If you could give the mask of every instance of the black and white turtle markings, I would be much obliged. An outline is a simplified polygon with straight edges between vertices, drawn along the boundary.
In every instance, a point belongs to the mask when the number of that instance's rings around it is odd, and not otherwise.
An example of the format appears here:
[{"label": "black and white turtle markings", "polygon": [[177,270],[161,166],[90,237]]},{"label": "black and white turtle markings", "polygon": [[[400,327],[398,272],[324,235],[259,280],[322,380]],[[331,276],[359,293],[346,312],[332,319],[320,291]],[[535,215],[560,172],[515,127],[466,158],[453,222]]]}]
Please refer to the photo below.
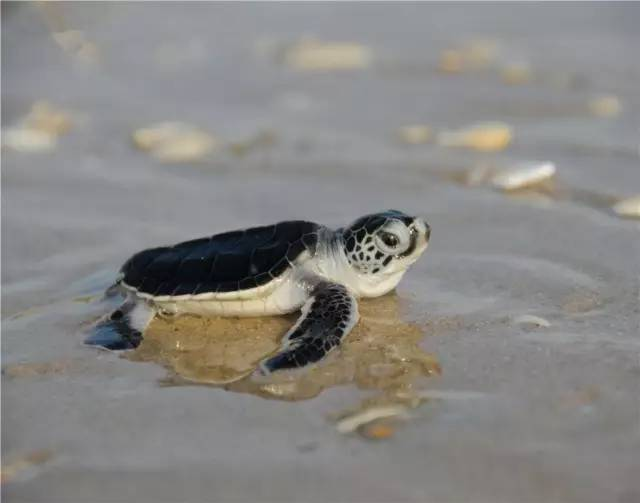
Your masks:
[{"label": "black and white turtle markings", "polygon": [[302,315],[298,321],[285,336],[279,352],[274,356],[263,361],[260,366],[262,373],[267,374],[275,370],[297,368],[317,362],[340,343],[358,321],[357,300],[343,285],[326,282],[322,282],[315,287],[310,298],[302,309]]},{"label": "black and white turtle markings", "polygon": [[364,274],[376,274],[392,260],[392,256],[386,254],[377,248],[373,242],[374,236],[368,233],[364,227],[354,232],[349,231],[349,235],[345,237],[345,248],[350,264],[360,272]]},{"label": "black and white turtle markings", "polygon": [[421,219],[393,210],[364,216],[345,229],[332,230],[312,222],[294,221],[220,234],[211,237],[184,242],[173,246],[148,249],[134,255],[122,268],[118,286],[127,297],[124,304],[109,317],[101,322],[87,342],[113,349],[132,349],[140,343],[145,328],[156,314],[190,314],[233,316],[248,316],[282,314],[301,309],[301,316],[285,337],[278,353],[264,360],[260,366],[262,373],[307,366],[320,360],[340,343],[358,321],[357,298],[383,295],[394,288],[408,268],[426,249],[430,233],[428,225]]}]

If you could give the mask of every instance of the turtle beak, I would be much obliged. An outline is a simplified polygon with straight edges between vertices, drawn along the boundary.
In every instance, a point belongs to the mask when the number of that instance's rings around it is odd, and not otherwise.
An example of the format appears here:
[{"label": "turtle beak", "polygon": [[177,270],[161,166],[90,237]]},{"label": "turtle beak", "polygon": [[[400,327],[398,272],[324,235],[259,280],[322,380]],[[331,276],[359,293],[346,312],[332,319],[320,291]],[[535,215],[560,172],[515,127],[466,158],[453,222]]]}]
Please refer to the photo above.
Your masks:
[{"label": "turtle beak", "polygon": [[424,222],[425,228],[425,238],[427,242],[430,240],[431,230],[431,228],[428,223]]},{"label": "turtle beak", "polygon": [[431,233],[431,229],[429,225],[424,218],[416,217],[413,224],[414,228],[418,231],[419,235],[423,237],[426,243],[428,243],[430,238]]},{"label": "turtle beak", "polygon": [[430,232],[430,227],[425,220],[419,217],[415,217],[410,227],[412,231],[412,242],[410,248],[402,255],[410,259],[410,263],[415,262],[421,254],[425,251],[428,246],[431,230]]}]

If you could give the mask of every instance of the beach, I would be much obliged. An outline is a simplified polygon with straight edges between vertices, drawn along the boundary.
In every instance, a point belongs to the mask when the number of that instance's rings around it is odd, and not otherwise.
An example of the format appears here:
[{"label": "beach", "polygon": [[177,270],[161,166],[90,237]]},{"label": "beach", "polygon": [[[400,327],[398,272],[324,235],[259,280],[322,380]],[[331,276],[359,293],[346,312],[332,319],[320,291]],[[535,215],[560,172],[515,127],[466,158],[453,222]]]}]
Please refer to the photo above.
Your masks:
[{"label": "beach", "polygon": [[[631,502],[640,500],[639,220],[615,213],[615,204],[640,194],[639,129],[640,122],[639,5],[635,3],[508,4],[68,3],[21,4],[2,2],[2,236],[2,498],[8,502],[246,501],[355,502]],[[156,321],[139,351],[126,355],[83,345],[89,325],[115,306],[101,297],[126,259],[141,249],[283,220],[303,219],[341,228],[361,215],[389,208],[425,217],[433,230],[429,247],[389,298],[362,301],[363,323],[353,339],[309,375],[283,378],[266,387],[240,380],[295,319]],[[399,407],[404,413],[377,438],[337,429],[340,419],[357,409]],[[542,186],[513,191],[500,189],[491,180],[526,163],[553,162],[554,176]],[[493,135],[458,138],[471,127]]]}]

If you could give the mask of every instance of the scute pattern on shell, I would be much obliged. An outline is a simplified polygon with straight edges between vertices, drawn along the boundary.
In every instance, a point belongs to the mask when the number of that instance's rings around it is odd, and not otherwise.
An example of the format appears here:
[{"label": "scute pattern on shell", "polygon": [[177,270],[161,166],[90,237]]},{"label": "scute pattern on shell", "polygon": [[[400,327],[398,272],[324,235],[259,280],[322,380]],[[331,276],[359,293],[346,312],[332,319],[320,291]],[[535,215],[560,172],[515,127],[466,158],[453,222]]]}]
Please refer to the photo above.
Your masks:
[{"label": "scute pattern on shell", "polygon": [[120,281],[140,292],[155,296],[173,296],[228,292],[251,289],[265,284],[284,273],[305,250],[315,253],[319,225],[310,222],[300,221],[287,221],[274,225],[229,232],[208,237],[184,242],[171,246],[148,249],[135,254],[122,267]]}]

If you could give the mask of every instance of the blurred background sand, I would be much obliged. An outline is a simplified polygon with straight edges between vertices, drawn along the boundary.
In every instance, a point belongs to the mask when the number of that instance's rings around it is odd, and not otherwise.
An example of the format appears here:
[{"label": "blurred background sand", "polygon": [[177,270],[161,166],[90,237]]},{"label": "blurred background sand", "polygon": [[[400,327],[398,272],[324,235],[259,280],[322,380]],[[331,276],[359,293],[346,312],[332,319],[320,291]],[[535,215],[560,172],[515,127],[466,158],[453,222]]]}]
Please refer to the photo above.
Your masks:
[{"label": "blurred background sand", "polygon": [[[2,413],[3,497],[8,501],[454,501],[640,501],[638,242],[638,221],[618,215],[615,204],[640,194],[638,147],[640,88],[640,5],[633,3],[507,4],[446,4],[2,3]],[[365,212],[394,207],[425,216],[433,228],[432,245],[400,285],[389,318],[422,333],[419,350],[437,359],[437,372],[411,373],[406,383],[414,395],[433,399],[412,401],[408,418],[387,427],[377,440],[337,431],[335,418],[346,410],[371,405],[381,391],[336,381],[311,400],[266,400],[254,389],[167,385],[166,359],[139,362],[83,346],[82,328],[107,309],[99,297],[126,258],[141,248],[283,219],[304,218],[339,227]],[[508,176],[529,161],[550,161],[557,171],[541,183],[516,192],[499,189],[495,175]],[[360,340],[332,361],[354,362],[369,347]]]}]

